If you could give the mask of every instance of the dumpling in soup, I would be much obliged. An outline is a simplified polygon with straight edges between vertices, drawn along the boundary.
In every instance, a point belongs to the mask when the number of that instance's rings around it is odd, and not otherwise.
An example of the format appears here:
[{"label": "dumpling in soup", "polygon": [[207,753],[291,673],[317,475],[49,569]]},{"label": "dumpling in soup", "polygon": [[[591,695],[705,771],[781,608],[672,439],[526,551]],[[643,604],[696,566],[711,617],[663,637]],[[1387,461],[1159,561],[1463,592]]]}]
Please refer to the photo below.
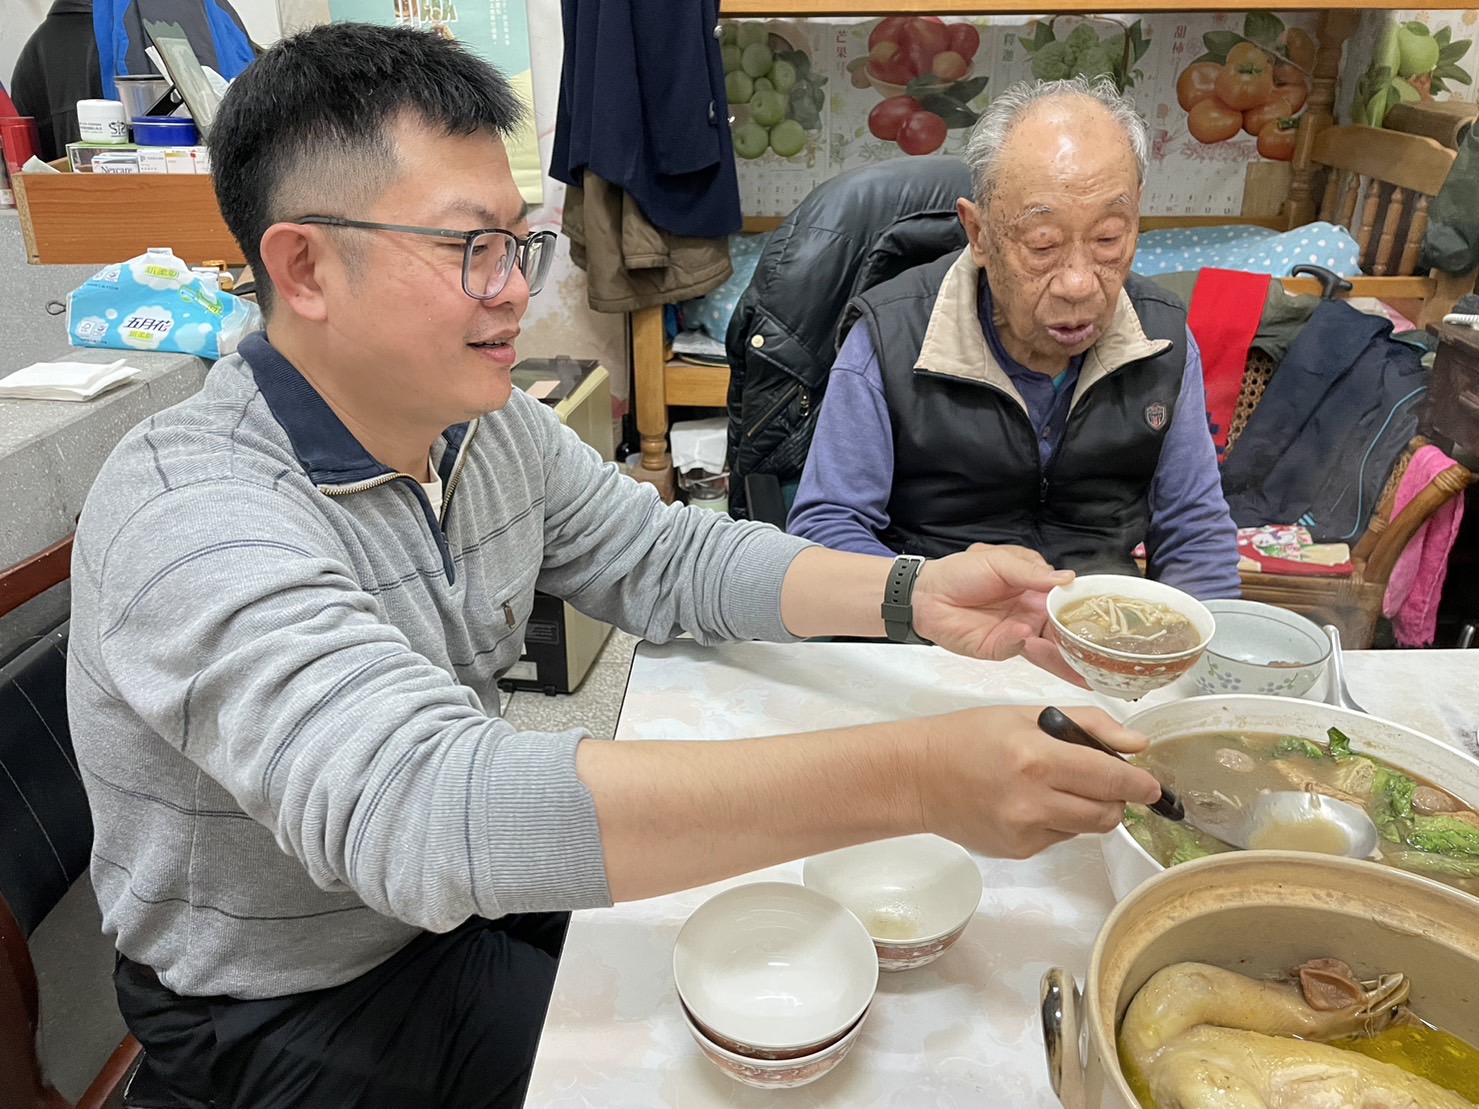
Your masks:
[{"label": "dumpling in soup", "polygon": [[1144,655],[1171,655],[1194,649],[1200,641],[1200,636],[1191,620],[1168,605],[1140,598],[1106,594],[1092,597],[1066,607],[1059,614],[1059,620],[1070,633],[1099,647],[1125,653]]}]

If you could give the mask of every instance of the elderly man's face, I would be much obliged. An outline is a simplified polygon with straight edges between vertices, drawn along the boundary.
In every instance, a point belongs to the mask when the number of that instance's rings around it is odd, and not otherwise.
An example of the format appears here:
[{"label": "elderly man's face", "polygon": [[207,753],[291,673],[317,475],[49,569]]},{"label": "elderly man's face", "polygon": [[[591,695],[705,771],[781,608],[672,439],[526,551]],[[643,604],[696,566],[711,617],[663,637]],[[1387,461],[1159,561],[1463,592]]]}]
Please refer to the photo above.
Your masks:
[{"label": "elderly man's face", "polygon": [[996,186],[984,209],[962,200],[960,213],[976,262],[988,271],[998,326],[1007,353],[1032,369],[1055,374],[1100,338],[1111,320],[1135,251],[1141,190],[1135,157],[1123,131],[1100,105],[1088,99],[1045,102],[1032,109],[1011,133],[1001,152]]}]

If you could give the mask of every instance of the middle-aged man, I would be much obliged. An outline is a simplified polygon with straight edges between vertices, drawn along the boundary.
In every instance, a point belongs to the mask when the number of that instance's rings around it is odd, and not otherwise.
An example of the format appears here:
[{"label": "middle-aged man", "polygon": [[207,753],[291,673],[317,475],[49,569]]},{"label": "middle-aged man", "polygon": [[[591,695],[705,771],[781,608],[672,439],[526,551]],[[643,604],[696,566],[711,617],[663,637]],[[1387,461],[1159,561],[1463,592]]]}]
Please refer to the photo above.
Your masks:
[{"label": "middle-aged man", "polygon": [[[831,552],[770,528],[669,505],[601,459],[509,380],[520,321],[555,249],[548,233],[530,232],[502,142],[521,114],[507,82],[452,41],[410,30],[339,23],[276,44],[231,86],[209,136],[220,208],[258,276],[268,327],[212,369],[200,394],[134,428],[104,466],[77,528],[68,688],[73,736],[96,822],[92,880],[120,957],[115,978],[121,1009],[161,1078],[191,1103],[252,1108],[517,1105],[524,1095],[570,909],[652,896],[863,840],[929,829],[991,854],[1021,857],[1079,832],[1104,832],[1159,788],[1144,770],[1043,736],[1028,709],[989,708],[918,720],[738,742],[592,742],[587,732],[520,733],[498,715],[497,676],[517,659],[536,586],[655,641],[687,631],[703,641],[916,633],[964,654],[1053,658],[1041,634],[1044,590],[1067,578],[1030,551],[986,547],[926,563]],[[1079,717],[1123,750],[1144,743],[1097,711]]]},{"label": "middle-aged man", "polygon": [[1067,81],[1015,86],[991,102],[972,133],[965,154],[976,200],[957,202],[969,248],[894,278],[856,298],[843,316],[844,341],[833,368],[788,526],[791,532],[841,551],[940,557],[978,542],[1018,544],[1039,551],[1051,564],[1083,571],[1137,573],[1131,553],[1144,541],[1149,575],[1204,599],[1238,595],[1236,535],[1220,486],[1214,447],[1206,424],[1201,362],[1179,299],[1131,273],[1148,148],[1146,125],[1109,82]]}]

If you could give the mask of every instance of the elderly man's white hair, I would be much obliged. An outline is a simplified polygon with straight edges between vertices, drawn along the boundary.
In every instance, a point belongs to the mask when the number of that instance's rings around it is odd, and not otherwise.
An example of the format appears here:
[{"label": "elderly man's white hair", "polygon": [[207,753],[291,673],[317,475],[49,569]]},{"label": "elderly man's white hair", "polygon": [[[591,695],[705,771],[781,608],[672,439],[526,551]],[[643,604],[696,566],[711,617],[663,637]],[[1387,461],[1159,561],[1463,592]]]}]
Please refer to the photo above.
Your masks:
[{"label": "elderly man's white hair", "polygon": [[1053,99],[1086,98],[1101,104],[1123,130],[1136,159],[1139,181],[1145,181],[1150,142],[1147,126],[1130,99],[1123,95],[1107,77],[1094,78],[1076,77],[1062,80],[1017,83],[992,100],[974,127],[967,142],[964,159],[971,172],[976,203],[985,207],[995,187],[1000,153],[1007,140],[1024,115],[1036,104]]}]

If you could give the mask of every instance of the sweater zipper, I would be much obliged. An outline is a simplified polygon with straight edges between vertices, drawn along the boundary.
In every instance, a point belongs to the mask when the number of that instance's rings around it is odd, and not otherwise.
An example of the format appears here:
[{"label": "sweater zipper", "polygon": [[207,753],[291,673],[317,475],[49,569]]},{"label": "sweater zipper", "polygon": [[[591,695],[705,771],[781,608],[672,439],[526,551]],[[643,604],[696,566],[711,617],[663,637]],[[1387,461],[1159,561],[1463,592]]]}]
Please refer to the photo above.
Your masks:
[{"label": "sweater zipper", "polygon": [[[432,507],[420,482],[414,476],[401,472],[389,472],[384,474],[357,482],[335,485],[318,485],[319,492],[330,497],[342,497],[382,486],[394,481],[404,479],[412,484],[415,495],[425,508],[423,512],[442,560],[444,572],[449,584],[455,584],[455,571],[448,544],[436,512]],[[450,491],[443,498],[443,505],[447,503]]]},{"label": "sweater zipper", "polygon": [[457,487],[464,469],[469,447],[478,430],[479,421],[473,420],[460,447],[453,471],[449,478],[443,495],[441,510],[439,514],[440,519],[444,521],[452,495]]},{"label": "sweater zipper", "polygon": [[746,439],[752,439],[765,429],[782,410],[800,393],[801,394],[800,417],[805,420],[809,415],[810,400],[801,383],[797,382],[787,389],[745,433]]}]

